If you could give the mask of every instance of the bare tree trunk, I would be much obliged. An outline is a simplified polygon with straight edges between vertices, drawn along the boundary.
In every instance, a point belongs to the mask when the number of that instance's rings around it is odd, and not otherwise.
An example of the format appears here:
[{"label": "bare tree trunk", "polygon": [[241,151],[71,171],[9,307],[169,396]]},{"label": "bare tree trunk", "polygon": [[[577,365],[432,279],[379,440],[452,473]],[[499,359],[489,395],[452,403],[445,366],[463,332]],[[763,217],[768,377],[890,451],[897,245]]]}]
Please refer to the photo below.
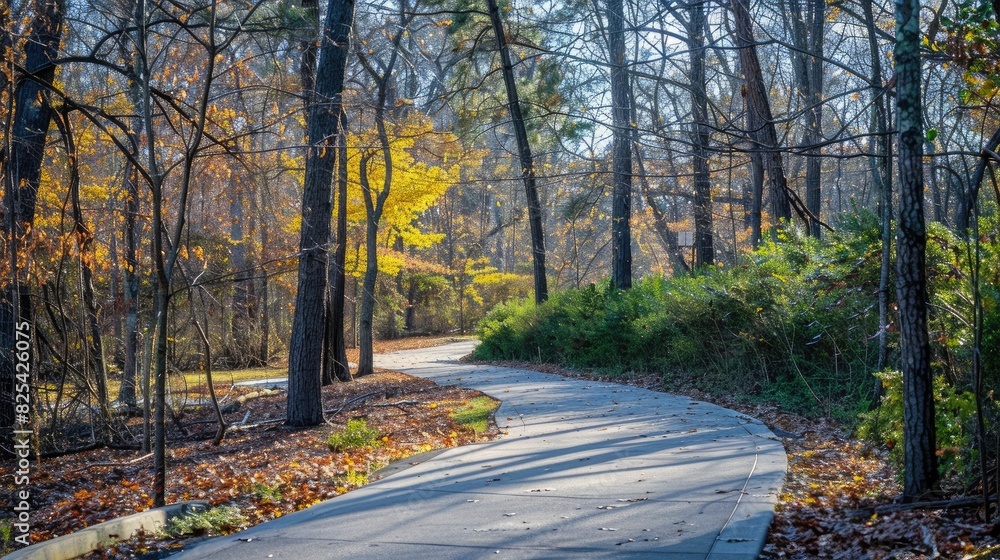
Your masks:
[{"label": "bare tree trunk", "polygon": [[329,276],[330,292],[327,305],[326,332],[324,351],[323,385],[329,385],[338,380],[344,382],[352,380],[346,354],[344,322],[345,317],[344,313],[346,276],[345,271],[347,228],[347,183],[348,179],[347,154],[347,120],[346,112],[341,114],[341,127],[339,136],[337,160],[338,164],[336,202],[336,232],[334,238],[336,247],[329,268]]},{"label": "bare tree trunk", "polygon": [[811,236],[819,238],[821,229],[822,191],[821,169],[822,159],[822,150],[819,146],[822,140],[823,110],[823,88],[824,26],[826,19],[826,0],[809,0],[810,32],[810,100],[811,106],[808,114],[807,125],[810,135],[808,142],[811,147],[806,172],[806,205],[809,212],[809,226]]},{"label": "bare tree trunk", "polygon": [[511,59],[497,0],[488,0],[489,11],[493,29],[497,42],[502,64],[502,70],[508,102],[508,108],[518,147],[521,169],[521,174],[526,194],[532,250],[535,303],[540,304],[548,299],[545,260],[546,255],[541,206],[539,201],[533,160],[517,90]]},{"label": "bare tree trunk", "polygon": [[375,292],[378,273],[377,236],[383,210],[392,185],[393,172],[393,159],[386,128],[384,110],[388,85],[398,50],[398,38],[402,36],[400,32],[394,45],[397,49],[393,54],[384,75],[376,78],[379,82],[379,97],[375,111],[375,121],[383,159],[384,169],[383,183],[380,190],[373,194],[368,175],[369,156],[362,158],[360,165],[360,180],[366,211],[366,267],[362,287],[359,327],[360,338],[357,376],[368,375],[374,373],[373,354]]},{"label": "bare tree trunk", "polygon": [[933,496],[938,490],[934,405],[926,304],[927,296],[925,265],[926,236],[924,219],[923,152],[919,0],[901,0],[895,4],[896,38],[894,57],[897,80],[898,142],[900,208],[898,217],[897,250],[897,287],[903,379],[904,433],[904,500],[919,501]]},{"label": "bare tree trunk", "polygon": [[[370,375],[374,372],[373,359],[374,309],[375,301],[374,292],[378,274],[377,253],[377,233],[384,197],[378,196],[373,197],[367,169],[370,157],[364,157],[360,165],[360,181],[365,200],[367,218],[366,223],[366,267],[362,287],[359,327],[360,338],[359,349],[359,361],[356,376]],[[391,183],[391,156],[386,145],[384,153],[387,158],[385,165],[385,187]]]},{"label": "bare tree trunk", "polygon": [[797,50],[793,54],[793,67],[799,93],[806,103],[803,139],[806,161],[806,206],[810,214],[808,228],[809,235],[819,238],[821,230],[820,218],[822,197],[821,182],[821,150],[819,146],[822,134],[823,80],[823,36],[825,20],[825,0],[805,0],[806,6],[805,17],[798,0],[788,0],[787,4],[790,8],[792,36]]},{"label": "bare tree trunk", "polygon": [[[170,299],[168,293],[168,287],[162,259],[153,257],[159,261],[154,303],[155,317],[155,331],[152,351],[153,355],[151,376],[154,391],[153,416],[153,434],[154,474],[153,490],[154,507],[163,507],[166,503],[166,431],[165,418],[166,398],[165,394],[166,378],[167,313]],[[153,227],[162,223],[162,218],[156,218],[158,212],[154,209]],[[162,248],[162,241],[154,243],[154,247]],[[154,195],[154,207],[159,205]],[[162,237],[162,234],[154,234],[154,238]]]},{"label": "bare tree trunk", "polygon": [[762,222],[764,181],[765,173],[763,159],[760,153],[755,151],[750,154],[751,164],[751,209],[750,213],[751,243],[754,249],[758,248],[762,240]]},{"label": "bare tree trunk", "polygon": [[347,215],[348,160],[347,155],[348,122],[346,112],[341,114],[340,142],[338,148],[337,205],[336,220],[336,249],[334,255],[335,270],[332,282],[332,321],[334,329],[333,352],[335,359],[333,364],[334,376],[341,381],[351,381],[351,375],[346,353],[345,312],[346,286]]},{"label": "bare tree trunk", "polygon": [[[870,160],[873,182],[880,195],[879,209],[882,242],[880,280],[878,297],[879,313],[878,356],[876,371],[883,371],[888,366],[888,342],[889,312],[891,296],[892,236],[892,160],[890,152],[888,114],[886,91],[882,84],[882,54],[877,41],[874,16],[871,2],[862,2],[869,43],[872,73],[871,78],[873,100],[872,109],[872,131],[875,136],[875,154]],[[873,401],[872,406],[879,404],[883,391],[882,380],[876,377],[874,381]]]},{"label": "bare tree trunk", "polygon": [[401,52],[400,45],[403,37],[408,33],[409,23],[415,15],[406,9],[405,1],[401,0],[398,29],[391,42],[393,46],[387,61],[375,68],[364,54],[359,53],[357,57],[376,84],[377,93],[374,111],[374,119],[384,167],[383,181],[379,191],[373,193],[368,177],[368,163],[373,156],[369,154],[361,159],[359,176],[366,212],[366,267],[362,287],[359,327],[360,338],[359,351],[359,361],[356,375],[361,376],[374,373],[373,354],[375,292],[378,273],[377,258],[377,234],[386,201],[390,193],[393,180],[393,158],[386,123],[385,111],[394,76],[395,65]]},{"label": "bare tree trunk", "polygon": [[[301,0],[301,7],[313,24],[315,33],[311,40],[304,40],[301,44],[302,56],[300,66],[300,78],[306,109],[312,103],[316,80],[316,74],[317,54],[319,50],[319,8],[317,0]],[[331,361],[330,351],[332,332],[330,311],[332,303],[328,293],[324,311],[324,319],[323,362],[321,378],[321,386],[326,386],[333,383],[334,379]],[[328,270],[332,270],[333,264],[332,262],[328,264]],[[328,276],[328,289],[332,280]]]},{"label": "bare tree trunk", "polygon": [[630,82],[626,58],[625,23],[623,0],[606,0],[607,18],[612,106],[613,145],[612,268],[612,288],[625,291],[632,286],[631,226],[632,164],[630,108],[629,98]]},{"label": "bare tree trunk", "polygon": [[700,0],[696,0],[688,5],[688,20],[687,39],[690,61],[690,94],[692,106],[692,126],[691,130],[693,178],[694,182],[695,266],[710,265],[714,263],[714,240],[713,209],[708,154],[710,135],[708,116],[708,99],[706,90],[705,45],[707,22],[704,3]]},{"label": "bare tree trunk", "polygon": [[776,222],[782,220],[789,221],[791,217],[791,208],[781,155],[778,149],[777,135],[757,52],[752,29],[752,21],[744,0],[731,0],[731,8],[734,15],[736,42],[739,49],[741,67],[745,78],[744,94],[747,110],[747,128],[754,145],[753,149],[760,152],[768,178],[771,215]]},{"label": "bare tree trunk", "polygon": [[244,231],[244,224],[248,223],[245,210],[247,194],[244,190],[245,186],[236,173],[232,173],[230,180],[230,193],[232,197],[230,201],[231,216],[230,235],[232,242],[230,251],[233,274],[233,292],[231,325],[233,341],[228,353],[237,367],[254,367],[263,365],[259,358],[257,334],[258,312],[258,299],[252,271],[254,267],[248,249],[253,234]]},{"label": "bare tree trunk", "polygon": [[[139,286],[137,269],[138,265],[137,255],[138,243],[137,221],[139,209],[138,173],[133,164],[128,163],[124,172],[126,192],[124,229],[123,227],[125,268],[124,272],[123,293],[125,306],[124,349],[124,357],[122,378],[117,401],[131,411],[137,407],[137,368],[139,321],[138,294]],[[138,146],[139,142],[137,137],[133,145]],[[134,130],[141,130],[138,126]]]},{"label": "bare tree trunk", "polygon": [[[107,314],[111,322],[113,344],[110,361],[117,364],[122,362],[124,353],[123,344],[124,336],[122,324],[123,312],[123,298],[121,294],[123,276],[121,266],[121,258],[119,252],[119,238],[117,230],[113,228],[110,237],[108,251],[108,257],[110,270],[109,279],[109,297],[111,312]],[[105,211],[113,215],[117,209],[110,203]],[[117,218],[112,215],[111,220],[117,228]]]},{"label": "bare tree trunk", "polygon": [[[202,148],[205,133],[219,47],[217,43],[216,27],[218,11],[218,0],[212,0],[207,16],[207,40],[203,45],[205,52],[205,72],[191,126],[191,134],[186,144],[180,167],[179,186],[176,197],[177,210],[171,231],[167,232],[163,216],[164,207],[163,178],[156,155],[155,129],[151,109],[151,89],[146,37],[139,41],[143,95],[143,115],[146,137],[153,208],[152,241],[157,280],[155,292],[156,339],[154,345],[155,407],[154,424],[154,507],[164,506],[166,499],[166,429],[165,422],[168,336],[167,331],[169,307],[172,296],[172,276],[180,254],[182,235],[185,230],[188,200],[194,178],[195,158]],[[144,0],[139,0],[136,19],[141,29],[145,29],[147,19]]]},{"label": "bare tree trunk", "polygon": [[316,84],[317,62],[320,45],[319,5],[317,0],[300,0],[300,4],[305,16],[313,26],[313,37],[309,40],[303,40],[300,46],[302,53],[300,64],[300,79],[305,103],[307,108],[312,101]]},{"label": "bare tree trunk", "polygon": [[[125,267],[123,297],[125,305],[124,357],[122,378],[117,401],[131,411],[137,408],[136,396],[139,371],[138,363],[139,349],[139,282],[138,267],[139,227],[138,223],[140,198],[139,189],[140,169],[136,166],[140,156],[141,134],[144,125],[141,109],[145,102],[140,81],[142,67],[138,51],[131,51],[133,76],[128,92],[129,99],[136,114],[132,117],[130,139],[132,157],[127,160],[123,176],[123,181],[126,193],[123,234]],[[139,29],[130,32],[133,45],[138,45],[141,38]],[[149,403],[147,398],[143,408],[148,409]],[[148,444],[148,438],[144,438],[144,443]]]},{"label": "bare tree trunk", "polygon": [[[162,200],[163,176],[160,171],[156,148],[156,130],[154,125],[151,95],[151,79],[148,55],[148,43],[147,24],[149,15],[146,0],[136,0],[134,7],[135,42],[134,65],[140,103],[138,108],[145,137],[145,148],[152,200],[151,248],[154,265],[154,288],[153,315],[146,344],[146,369],[143,382],[144,404],[144,448],[152,444],[153,460],[153,495],[154,507],[165,505],[166,471],[165,399],[166,372],[167,314],[170,290],[166,263],[164,259]],[[150,383],[155,394],[151,404]]]},{"label": "bare tree trunk", "polygon": [[212,445],[216,446],[220,445],[226,433],[227,427],[215,390],[212,372],[212,358],[210,342],[204,329],[194,315],[193,306],[191,319],[197,330],[203,346],[204,360],[206,379],[210,396],[210,400],[213,406],[219,425],[215,437],[213,438]]},{"label": "bare tree trunk", "polygon": [[[13,114],[10,118],[5,161],[2,167],[7,204],[3,235],[8,239],[8,257],[11,269],[2,282],[3,296],[0,300],[0,431],[6,439],[15,423],[14,394],[16,375],[14,359],[18,326],[31,318],[31,303],[23,276],[27,268],[20,258],[30,244],[28,238],[34,220],[46,139],[53,113],[47,90],[54,78],[55,66],[63,30],[64,0],[34,0],[31,5],[33,13],[24,50],[24,73],[15,77],[13,97]],[[10,17],[7,10],[2,19]]]},{"label": "bare tree trunk", "polygon": [[94,292],[93,281],[94,237],[92,232],[85,222],[82,211],[79,189],[80,185],[79,164],[77,157],[74,134],[67,114],[64,112],[53,115],[62,137],[67,156],[70,173],[69,181],[71,205],[74,226],[73,230],[79,254],[82,318],[86,318],[87,333],[84,333],[84,340],[90,339],[86,347],[97,395],[98,408],[103,422],[107,423],[110,419],[107,370],[105,361],[103,339],[100,326],[99,311]]},{"label": "bare tree trunk", "polygon": [[155,337],[156,319],[155,314],[147,327],[143,342],[142,361],[140,374],[143,403],[142,411],[143,415],[143,434],[142,449],[143,453],[151,453],[153,441],[152,397],[151,388],[152,381],[151,376],[153,344]]}]

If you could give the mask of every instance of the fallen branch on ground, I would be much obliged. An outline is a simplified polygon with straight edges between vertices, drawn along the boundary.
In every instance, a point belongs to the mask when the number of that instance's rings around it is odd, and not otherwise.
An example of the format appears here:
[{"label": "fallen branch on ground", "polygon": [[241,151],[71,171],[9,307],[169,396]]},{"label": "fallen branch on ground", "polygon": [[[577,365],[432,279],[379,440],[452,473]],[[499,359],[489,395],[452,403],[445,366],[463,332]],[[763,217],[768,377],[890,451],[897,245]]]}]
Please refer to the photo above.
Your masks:
[{"label": "fallen branch on ground", "polygon": [[341,412],[349,406],[355,405],[381,393],[381,391],[374,392],[369,392],[350,399],[346,399],[338,408],[334,409],[324,410],[324,414],[335,415]]},{"label": "fallen branch on ground", "polygon": [[401,400],[403,401],[398,401],[374,404],[370,406],[377,407],[392,407],[404,405],[424,405],[429,404],[425,401],[411,400]]},{"label": "fallen branch on ground", "polygon": [[92,468],[101,467],[118,467],[129,466],[149,458],[153,456],[153,454],[149,453],[131,460],[122,462],[99,462],[91,463],[70,472],[73,473],[78,473]]}]

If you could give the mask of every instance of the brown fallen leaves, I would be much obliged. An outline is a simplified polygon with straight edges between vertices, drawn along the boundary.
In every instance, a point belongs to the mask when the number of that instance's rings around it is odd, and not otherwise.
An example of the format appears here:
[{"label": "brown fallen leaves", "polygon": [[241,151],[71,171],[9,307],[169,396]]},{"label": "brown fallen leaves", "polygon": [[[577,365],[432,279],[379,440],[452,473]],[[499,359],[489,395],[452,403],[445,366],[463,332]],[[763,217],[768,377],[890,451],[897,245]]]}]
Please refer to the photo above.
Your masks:
[{"label": "brown fallen leaves", "polygon": [[[249,526],[299,510],[367,483],[374,471],[393,461],[423,452],[496,437],[495,425],[481,435],[453,422],[448,413],[481,393],[453,387],[439,387],[432,382],[393,372],[379,371],[373,375],[323,388],[324,409],[344,409],[328,416],[328,425],[296,430],[265,421],[283,419],[286,395],[283,391],[249,400],[238,410],[227,415],[227,422],[238,423],[251,411],[249,424],[258,424],[248,429],[232,428],[220,446],[211,446],[211,436],[215,433],[214,412],[207,408],[185,414],[180,421],[191,432],[188,437],[179,437],[169,444],[167,501],[206,500],[213,505],[237,506]],[[101,449],[42,460],[33,468],[32,538],[36,543],[101,522],[152,507],[152,458],[132,450]],[[329,434],[345,425],[350,418],[364,418],[381,433],[381,444],[343,452],[332,452],[327,444]],[[98,558],[132,558],[139,554],[180,546],[177,542],[148,535],[140,535],[93,557]],[[8,486],[13,477],[9,463],[0,467],[0,478]],[[0,494],[0,510],[11,511],[11,491]],[[255,389],[232,388],[238,392]]]},{"label": "brown fallen leaves", "polygon": [[892,512],[884,514],[873,513],[874,506],[892,503],[902,492],[896,471],[887,461],[884,451],[870,444],[844,436],[842,427],[830,421],[807,419],[769,409],[748,412],[762,418],[773,419],[773,426],[801,436],[784,439],[790,465],[762,559],[803,559],[822,558],[856,560],[955,558],[989,558],[1000,557],[991,553],[997,546],[997,525],[980,520],[977,508],[934,509]]}]

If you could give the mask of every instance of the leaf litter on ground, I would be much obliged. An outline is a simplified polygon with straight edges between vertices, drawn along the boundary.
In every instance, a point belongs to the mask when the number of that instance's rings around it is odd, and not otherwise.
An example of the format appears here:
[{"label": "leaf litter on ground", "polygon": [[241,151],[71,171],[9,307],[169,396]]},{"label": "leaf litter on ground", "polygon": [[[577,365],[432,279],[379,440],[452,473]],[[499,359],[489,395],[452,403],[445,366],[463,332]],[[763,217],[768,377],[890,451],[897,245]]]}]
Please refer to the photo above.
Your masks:
[{"label": "leaf litter on ground", "polygon": [[[250,429],[230,429],[220,446],[210,444],[217,426],[212,420],[215,413],[208,407],[184,412],[180,421],[191,433],[185,437],[169,425],[167,501],[205,500],[213,507],[235,507],[245,524],[225,529],[231,532],[291,513],[359,487],[376,478],[378,468],[419,453],[493,439],[500,433],[491,421],[485,431],[460,424],[451,417],[453,411],[484,395],[477,391],[445,386],[396,372],[379,370],[374,374],[323,388],[324,409],[338,411],[327,415],[327,424],[307,429],[284,428],[286,392],[264,392],[245,387],[224,387],[234,398],[257,391],[257,396],[225,416],[228,424],[247,423]],[[32,541],[40,542],[118,517],[152,508],[152,457],[133,449],[103,448],[38,460],[32,471]],[[90,556],[94,559],[118,559],[156,556],[189,543],[189,537],[169,537],[161,533],[144,532]],[[337,452],[330,451],[329,436],[353,419],[363,419],[380,433],[379,443]],[[399,344],[380,344],[382,352],[440,344],[442,339],[407,339]],[[0,511],[12,511],[11,491],[0,494]],[[13,481],[11,464],[0,464],[0,479]]]}]

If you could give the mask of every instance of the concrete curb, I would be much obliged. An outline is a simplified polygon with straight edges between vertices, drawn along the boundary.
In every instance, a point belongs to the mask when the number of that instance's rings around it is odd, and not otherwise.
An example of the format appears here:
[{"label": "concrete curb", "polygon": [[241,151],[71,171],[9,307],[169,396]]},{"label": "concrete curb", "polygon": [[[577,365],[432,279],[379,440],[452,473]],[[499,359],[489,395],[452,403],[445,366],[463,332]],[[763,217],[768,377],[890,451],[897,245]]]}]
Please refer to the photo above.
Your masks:
[{"label": "concrete curb", "polygon": [[69,560],[80,557],[118,542],[129,538],[140,529],[153,531],[161,527],[174,518],[204,511],[208,508],[208,501],[186,501],[114,519],[65,535],[29,546],[2,557],[0,560]]}]

